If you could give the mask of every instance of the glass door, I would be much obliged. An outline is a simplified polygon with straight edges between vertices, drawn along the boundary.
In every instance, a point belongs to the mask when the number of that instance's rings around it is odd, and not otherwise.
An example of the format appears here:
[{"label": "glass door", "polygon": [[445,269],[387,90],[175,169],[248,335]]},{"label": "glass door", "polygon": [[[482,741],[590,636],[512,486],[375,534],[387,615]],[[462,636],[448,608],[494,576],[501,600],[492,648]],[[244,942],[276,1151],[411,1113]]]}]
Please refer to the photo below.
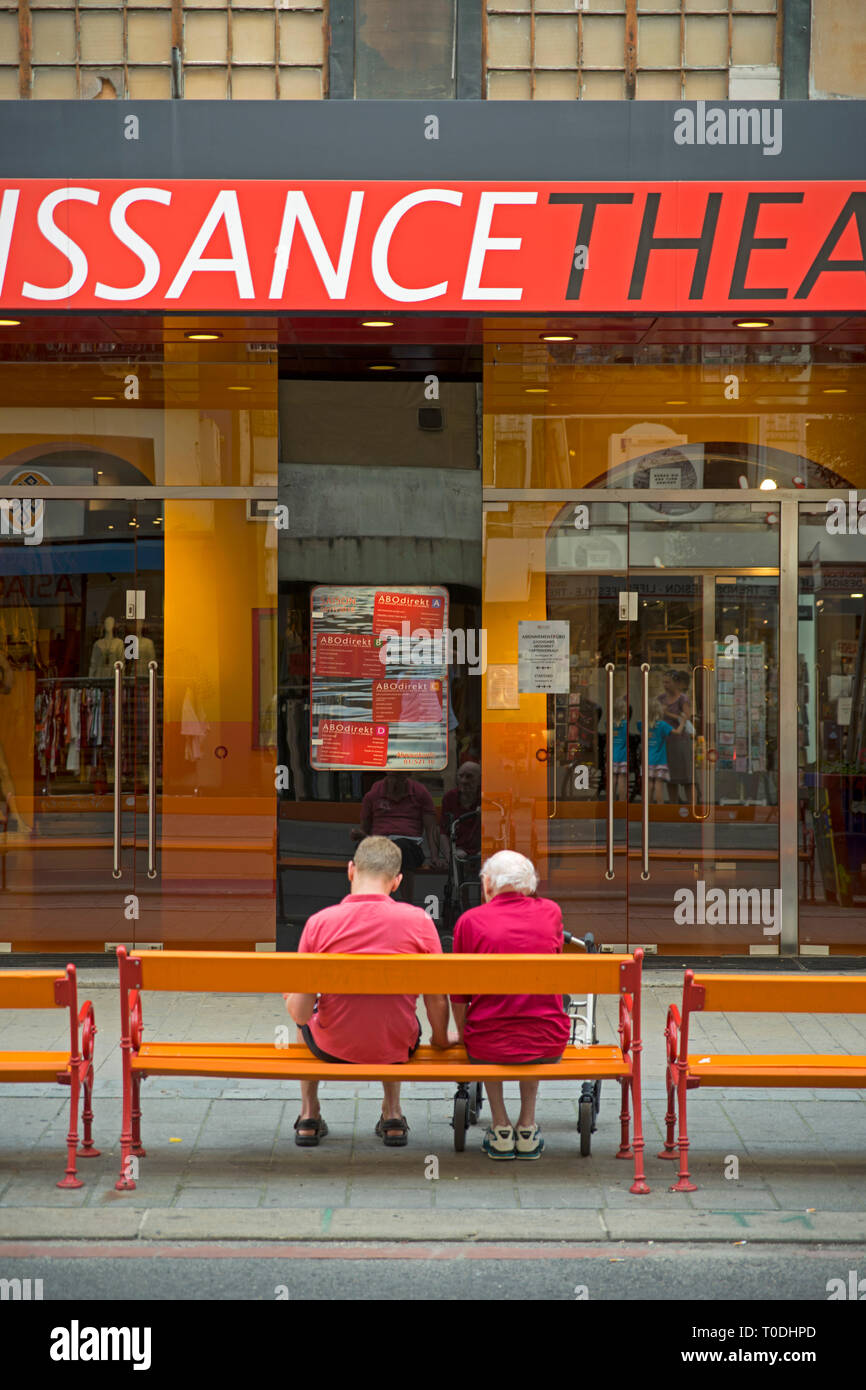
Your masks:
[{"label": "glass door", "polygon": [[142,730],[155,773],[143,779],[137,795],[137,882],[141,905],[135,940],[180,949],[207,946],[222,949],[273,948],[275,939],[275,817],[277,780],[277,535],[271,512],[245,499],[166,499],[162,514],[164,586],[154,670],[150,649],[140,664],[140,681],[155,693],[142,702],[154,721]]},{"label": "glass door", "polygon": [[158,618],[162,604],[161,504],[156,500],[140,503],[104,498],[25,500],[11,506],[0,547],[0,891],[4,940],[15,951],[103,951],[105,943],[133,939],[141,860],[135,848],[147,831],[136,807],[148,784],[149,665],[161,661]]},{"label": "glass door", "polygon": [[561,687],[548,698],[548,818],[543,889],[561,903],[568,927],[593,930],[602,943],[721,954],[776,953],[781,929],[778,756],[779,664],[779,514],[772,503],[591,503],[564,507],[549,530],[546,546],[548,620],[554,625],[551,639],[568,645],[568,669]]}]

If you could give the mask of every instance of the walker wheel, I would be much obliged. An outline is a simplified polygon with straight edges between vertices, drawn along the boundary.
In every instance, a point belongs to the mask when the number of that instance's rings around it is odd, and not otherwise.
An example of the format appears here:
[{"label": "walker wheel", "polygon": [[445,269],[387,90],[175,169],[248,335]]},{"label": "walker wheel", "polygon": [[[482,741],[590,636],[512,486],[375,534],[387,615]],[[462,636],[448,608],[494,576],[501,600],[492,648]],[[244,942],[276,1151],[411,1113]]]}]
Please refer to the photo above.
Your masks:
[{"label": "walker wheel", "polygon": [[465,1143],[467,1128],[470,1122],[469,1117],[469,1096],[459,1096],[455,1096],[452,1123],[454,1131],[454,1147],[456,1152],[463,1152],[465,1148]]},{"label": "walker wheel", "polygon": [[593,1097],[582,1097],[579,1103],[577,1127],[580,1135],[580,1153],[583,1158],[591,1155],[591,1141],[594,1113]]}]

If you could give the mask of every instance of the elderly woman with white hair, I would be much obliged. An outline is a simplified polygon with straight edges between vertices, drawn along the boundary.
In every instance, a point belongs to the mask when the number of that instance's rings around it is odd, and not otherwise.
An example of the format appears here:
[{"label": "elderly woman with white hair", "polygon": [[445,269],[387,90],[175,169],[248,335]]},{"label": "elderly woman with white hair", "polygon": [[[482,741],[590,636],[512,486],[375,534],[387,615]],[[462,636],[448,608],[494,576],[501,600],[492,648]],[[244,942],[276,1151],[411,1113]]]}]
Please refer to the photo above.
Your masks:
[{"label": "elderly woman with white hair", "polygon": [[[560,908],[553,901],[533,896],[539,880],[530,859],[511,851],[500,851],[485,862],[480,873],[485,903],[462,914],[455,925],[454,953],[558,953],[563,949],[563,926]],[[560,1061],[571,1030],[561,996],[532,995],[502,996],[451,996],[455,1021],[471,1063],[529,1064]],[[505,1107],[502,1082],[486,1081],[492,1122],[484,1135],[483,1148],[492,1160],[537,1159],[545,1145],[535,1118],[538,1081],[520,1081],[520,1110],[516,1126],[512,1126]]]}]

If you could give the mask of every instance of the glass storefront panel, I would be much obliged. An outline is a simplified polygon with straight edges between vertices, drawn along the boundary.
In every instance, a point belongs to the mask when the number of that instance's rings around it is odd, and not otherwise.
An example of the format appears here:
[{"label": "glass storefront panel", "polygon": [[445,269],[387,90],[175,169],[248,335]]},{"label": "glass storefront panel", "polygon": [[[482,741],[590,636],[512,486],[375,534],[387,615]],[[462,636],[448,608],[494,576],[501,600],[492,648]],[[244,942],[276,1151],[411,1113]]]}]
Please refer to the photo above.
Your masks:
[{"label": "glass storefront panel", "polygon": [[866,525],[855,493],[841,493],[833,500],[800,506],[798,624],[798,778],[800,897],[799,928],[801,949],[839,954],[863,953],[866,948],[866,646]]},{"label": "glass storefront panel", "polygon": [[[485,442],[484,486],[502,488],[546,487],[667,488],[825,488],[866,486],[866,459],[862,446],[866,415],[866,350],[861,346],[723,343],[724,324],[703,333],[719,341],[682,344],[689,330],[680,323],[671,324],[668,341],[639,345],[651,322],[635,318],[624,324],[612,320],[603,333],[597,326],[509,330],[508,323],[487,327],[484,375]],[[568,342],[547,342],[545,336],[566,337]]]},{"label": "glass storefront panel", "polygon": [[[280,382],[281,455],[279,501],[290,509],[290,527],[279,534],[279,765],[285,772],[279,795],[277,940],[280,948],[294,949],[307,916],[346,894],[346,866],[362,828],[403,835],[406,876],[400,894],[428,910],[446,941],[460,906],[479,900],[481,675],[480,567],[481,489],[477,433],[476,385],[472,380],[442,381],[432,406],[421,382],[315,381],[293,378]],[[371,791],[376,801],[375,822],[367,819]]]},{"label": "glass storefront panel", "polygon": [[542,875],[542,888],[559,902],[570,930],[592,930],[602,943],[725,953],[777,946],[780,926],[778,821],[779,515],[772,503],[700,503],[669,514],[668,505],[603,503],[579,493],[577,502],[489,503],[485,515],[484,625],[488,635],[488,667],[484,703],[485,795],[503,808],[483,815],[486,837],[504,821],[503,841],[534,859]]},{"label": "glass storefront panel", "polygon": [[277,437],[275,331],[273,321],[234,322],[144,320],[140,328],[101,329],[106,341],[15,343],[0,344],[0,489],[15,486],[169,486],[263,486],[276,484]]},{"label": "glass storefront panel", "polygon": [[276,663],[276,533],[244,501],[122,500],[89,496],[76,500],[37,500],[10,517],[0,550],[0,759],[2,937],[16,950],[102,950],[107,941],[244,946],[273,941]]}]

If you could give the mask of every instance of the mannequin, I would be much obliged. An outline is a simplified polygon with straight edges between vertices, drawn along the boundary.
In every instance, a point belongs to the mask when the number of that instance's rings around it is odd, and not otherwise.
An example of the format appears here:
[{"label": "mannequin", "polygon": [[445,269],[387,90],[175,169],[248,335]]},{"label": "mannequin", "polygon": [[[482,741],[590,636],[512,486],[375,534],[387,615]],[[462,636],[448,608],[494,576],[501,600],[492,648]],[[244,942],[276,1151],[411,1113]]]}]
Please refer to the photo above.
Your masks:
[{"label": "mannequin", "polygon": [[88,675],[92,677],[103,677],[112,675],[115,661],[123,661],[124,653],[123,643],[115,634],[115,619],[108,615],[103,622],[103,635],[94,642],[92,650]]}]

